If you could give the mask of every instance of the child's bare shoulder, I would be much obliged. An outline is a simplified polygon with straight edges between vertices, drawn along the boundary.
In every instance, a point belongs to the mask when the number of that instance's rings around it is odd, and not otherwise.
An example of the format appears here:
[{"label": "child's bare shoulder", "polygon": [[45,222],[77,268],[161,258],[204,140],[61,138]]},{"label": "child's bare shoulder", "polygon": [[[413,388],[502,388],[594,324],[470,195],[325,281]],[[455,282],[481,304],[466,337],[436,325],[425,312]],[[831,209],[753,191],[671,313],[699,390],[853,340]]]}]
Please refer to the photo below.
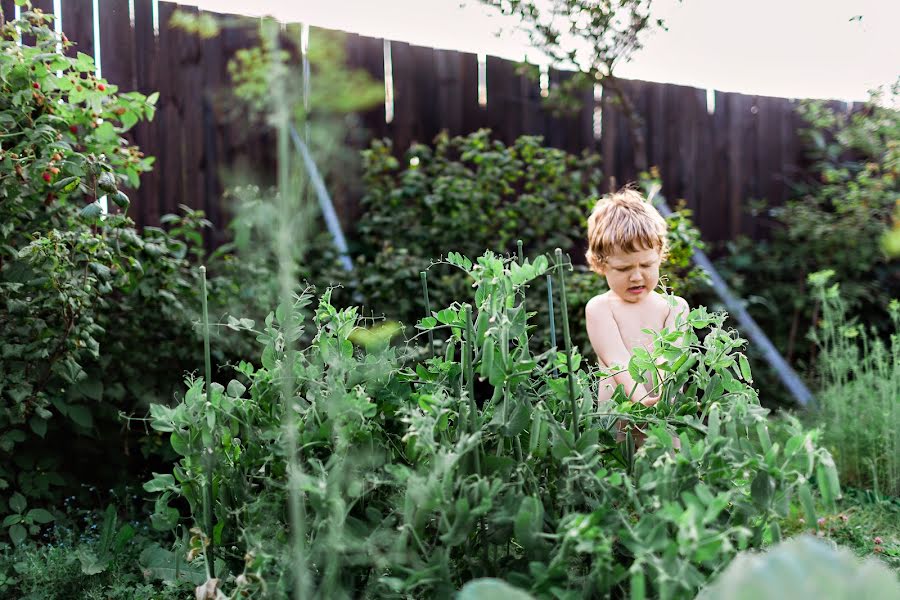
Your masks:
[{"label": "child's bare shoulder", "polygon": [[588,316],[595,315],[609,311],[611,291],[608,291],[604,293],[596,295],[589,300],[585,306],[585,312]]}]

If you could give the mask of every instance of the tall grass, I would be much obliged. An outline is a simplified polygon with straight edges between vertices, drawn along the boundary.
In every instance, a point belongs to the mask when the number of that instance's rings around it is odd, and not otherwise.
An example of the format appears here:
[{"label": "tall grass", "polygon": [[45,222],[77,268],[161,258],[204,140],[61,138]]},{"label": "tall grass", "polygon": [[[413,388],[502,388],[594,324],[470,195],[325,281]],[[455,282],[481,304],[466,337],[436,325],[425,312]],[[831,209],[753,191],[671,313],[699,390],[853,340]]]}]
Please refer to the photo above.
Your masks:
[{"label": "tall grass", "polygon": [[862,325],[849,318],[837,284],[825,287],[829,274],[825,272],[810,277],[819,299],[822,319],[811,335],[819,347],[818,372],[820,383],[818,420],[824,427],[824,441],[834,456],[845,484],[873,489],[878,493],[895,496],[900,495],[900,304],[896,299],[890,303],[889,310],[894,329],[887,343]]}]

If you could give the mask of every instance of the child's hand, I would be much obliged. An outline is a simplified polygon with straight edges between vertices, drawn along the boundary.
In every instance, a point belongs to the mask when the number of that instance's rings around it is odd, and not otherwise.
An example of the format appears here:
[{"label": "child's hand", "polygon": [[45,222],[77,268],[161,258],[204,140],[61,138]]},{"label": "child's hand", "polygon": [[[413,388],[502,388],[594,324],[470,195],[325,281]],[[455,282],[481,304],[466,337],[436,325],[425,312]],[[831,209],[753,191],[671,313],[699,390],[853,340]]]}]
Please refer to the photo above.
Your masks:
[{"label": "child's hand", "polygon": [[660,399],[660,395],[650,395],[639,402],[645,406],[651,407],[657,404]]}]

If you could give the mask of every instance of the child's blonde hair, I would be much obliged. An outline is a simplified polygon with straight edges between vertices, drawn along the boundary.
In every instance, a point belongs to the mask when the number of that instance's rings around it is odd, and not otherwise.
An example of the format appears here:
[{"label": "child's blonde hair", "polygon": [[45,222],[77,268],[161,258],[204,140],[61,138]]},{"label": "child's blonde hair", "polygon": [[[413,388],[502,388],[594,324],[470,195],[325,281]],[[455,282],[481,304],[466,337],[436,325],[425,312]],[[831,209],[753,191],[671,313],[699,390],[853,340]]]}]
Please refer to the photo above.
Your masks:
[{"label": "child's blonde hair", "polygon": [[600,274],[606,259],[610,254],[617,251],[632,252],[654,248],[659,250],[664,260],[668,252],[667,225],[665,220],[650,202],[645,199],[641,193],[634,189],[627,187],[599,199],[588,219],[588,248],[586,255],[589,269]]}]

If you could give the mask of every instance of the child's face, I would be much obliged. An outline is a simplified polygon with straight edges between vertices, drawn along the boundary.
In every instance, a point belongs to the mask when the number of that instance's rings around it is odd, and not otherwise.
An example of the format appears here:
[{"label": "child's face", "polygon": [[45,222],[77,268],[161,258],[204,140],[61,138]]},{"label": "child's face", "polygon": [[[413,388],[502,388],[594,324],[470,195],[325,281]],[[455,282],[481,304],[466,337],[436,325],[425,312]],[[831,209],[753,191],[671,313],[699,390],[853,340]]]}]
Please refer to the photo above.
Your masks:
[{"label": "child's face", "polygon": [[607,256],[602,272],[606,278],[610,290],[626,302],[635,303],[644,299],[654,290],[658,283],[661,258],[659,249],[652,248],[633,252],[617,251],[612,253]]}]

